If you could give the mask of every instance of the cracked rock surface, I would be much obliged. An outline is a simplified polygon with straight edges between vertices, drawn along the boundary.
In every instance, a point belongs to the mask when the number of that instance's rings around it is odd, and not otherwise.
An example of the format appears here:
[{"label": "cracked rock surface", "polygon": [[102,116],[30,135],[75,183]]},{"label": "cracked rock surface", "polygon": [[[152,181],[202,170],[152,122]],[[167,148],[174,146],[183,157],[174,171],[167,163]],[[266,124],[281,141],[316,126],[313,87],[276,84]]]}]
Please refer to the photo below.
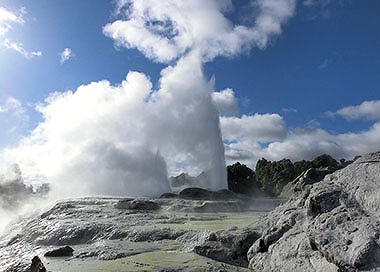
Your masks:
[{"label": "cracked rock surface", "polygon": [[347,167],[327,175],[320,181],[311,181],[308,172],[298,178],[293,184],[293,196],[285,203],[275,209],[256,223],[250,226],[261,234],[248,251],[247,255],[250,269],[257,271],[380,271],[380,152],[363,156]]}]

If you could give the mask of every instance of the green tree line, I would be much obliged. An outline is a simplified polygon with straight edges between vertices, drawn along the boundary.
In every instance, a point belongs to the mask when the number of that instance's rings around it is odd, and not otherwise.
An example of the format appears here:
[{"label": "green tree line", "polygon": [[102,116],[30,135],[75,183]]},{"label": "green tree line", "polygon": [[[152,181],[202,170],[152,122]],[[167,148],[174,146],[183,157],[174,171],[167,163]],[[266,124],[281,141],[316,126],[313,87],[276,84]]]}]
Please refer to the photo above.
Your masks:
[{"label": "green tree line", "polygon": [[338,162],[329,155],[323,154],[310,161],[303,160],[292,163],[289,159],[284,159],[272,162],[262,158],[257,162],[255,172],[244,164],[237,162],[231,165],[227,166],[228,188],[232,191],[248,195],[254,195],[263,192],[271,196],[278,196],[281,192],[284,186],[293,180],[305,171],[311,168],[329,168],[329,170],[336,170],[342,168],[352,162],[343,159]]}]

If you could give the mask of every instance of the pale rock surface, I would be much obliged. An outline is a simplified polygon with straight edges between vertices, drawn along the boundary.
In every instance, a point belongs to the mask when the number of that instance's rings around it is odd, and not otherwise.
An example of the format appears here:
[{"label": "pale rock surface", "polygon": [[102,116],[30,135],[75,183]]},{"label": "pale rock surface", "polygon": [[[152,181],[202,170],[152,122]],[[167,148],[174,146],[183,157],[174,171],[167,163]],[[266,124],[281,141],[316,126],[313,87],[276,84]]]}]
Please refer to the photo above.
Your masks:
[{"label": "pale rock surface", "polygon": [[288,201],[275,209],[250,227],[257,230],[261,235],[253,244],[248,251],[247,255],[250,268],[255,271],[335,271],[380,271],[380,152],[363,156],[345,168],[328,175],[320,182],[313,181],[308,171],[294,183],[292,189],[294,194]]}]

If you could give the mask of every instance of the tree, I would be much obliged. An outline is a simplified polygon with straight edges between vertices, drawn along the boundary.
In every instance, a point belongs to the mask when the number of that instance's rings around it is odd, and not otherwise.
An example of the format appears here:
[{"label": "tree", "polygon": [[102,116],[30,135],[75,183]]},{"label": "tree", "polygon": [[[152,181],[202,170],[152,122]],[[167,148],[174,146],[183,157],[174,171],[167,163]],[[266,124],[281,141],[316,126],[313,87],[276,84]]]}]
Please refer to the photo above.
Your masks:
[{"label": "tree", "polygon": [[257,162],[256,169],[256,177],[257,181],[261,184],[263,190],[270,195],[274,196],[278,196],[281,192],[282,188],[288,183],[294,179],[296,175],[295,169],[293,163],[288,159],[283,159],[279,161],[275,162],[270,162],[263,158]]},{"label": "tree", "polygon": [[313,167],[312,163],[311,161],[301,160],[303,161],[298,161],[294,163],[295,173],[295,175],[296,177],[303,173],[305,171]]},{"label": "tree", "polygon": [[333,158],[329,155],[325,154],[323,154],[317,157],[311,162],[313,167],[316,168],[323,168],[327,167],[333,170],[338,169],[338,167],[339,163]]},{"label": "tree", "polygon": [[228,189],[234,192],[239,193],[250,195],[253,194],[259,190],[259,187],[256,180],[255,172],[251,169],[245,165],[240,163],[241,162],[236,162],[235,164],[227,166],[227,173]]}]

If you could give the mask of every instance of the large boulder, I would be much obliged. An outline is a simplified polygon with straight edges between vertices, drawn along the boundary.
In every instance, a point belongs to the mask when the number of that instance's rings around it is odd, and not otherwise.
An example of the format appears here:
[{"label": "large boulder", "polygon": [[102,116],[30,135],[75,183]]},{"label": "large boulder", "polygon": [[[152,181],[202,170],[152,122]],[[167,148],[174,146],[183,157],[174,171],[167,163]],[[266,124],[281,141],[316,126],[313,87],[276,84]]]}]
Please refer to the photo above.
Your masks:
[{"label": "large boulder", "polygon": [[255,241],[248,251],[249,268],[257,271],[380,271],[380,152],[363,156],[345,168],[325,176],[319,183],[318,176],[313,173],[307,172],[292,185],[293,196],[284,204],[279,206],[251,227],[261,233],[260,237]]},{"label": "large boulder", "polygon": [[194,252],[202,256],[237,266],[247,267],[248,265],[247,252],[250,247],[254,241],[258,239],[260,235],[256,231],[249,228],[240,229],[236,228],[231,228],[233,229],[222,231],[218,231],[215,233],[211,233],[208,238],[201,244],[194,247]]},{"label": "large boulder", "polygon": [[74,249],[73,248],[69,246],[64,246],[66,247],[62,247],[55,249],[54,249],[45,253],[44,256],[47,257],[64,257],[73,256]]},{"label": "large boulder", "polygon": [[160,205],[153,201],[147,200],[149,199],[121,199],[123,200],[119,200],[115,207],[119,209],[137,210],[144,211],[153,211],[158,210],[160,209]]}]

